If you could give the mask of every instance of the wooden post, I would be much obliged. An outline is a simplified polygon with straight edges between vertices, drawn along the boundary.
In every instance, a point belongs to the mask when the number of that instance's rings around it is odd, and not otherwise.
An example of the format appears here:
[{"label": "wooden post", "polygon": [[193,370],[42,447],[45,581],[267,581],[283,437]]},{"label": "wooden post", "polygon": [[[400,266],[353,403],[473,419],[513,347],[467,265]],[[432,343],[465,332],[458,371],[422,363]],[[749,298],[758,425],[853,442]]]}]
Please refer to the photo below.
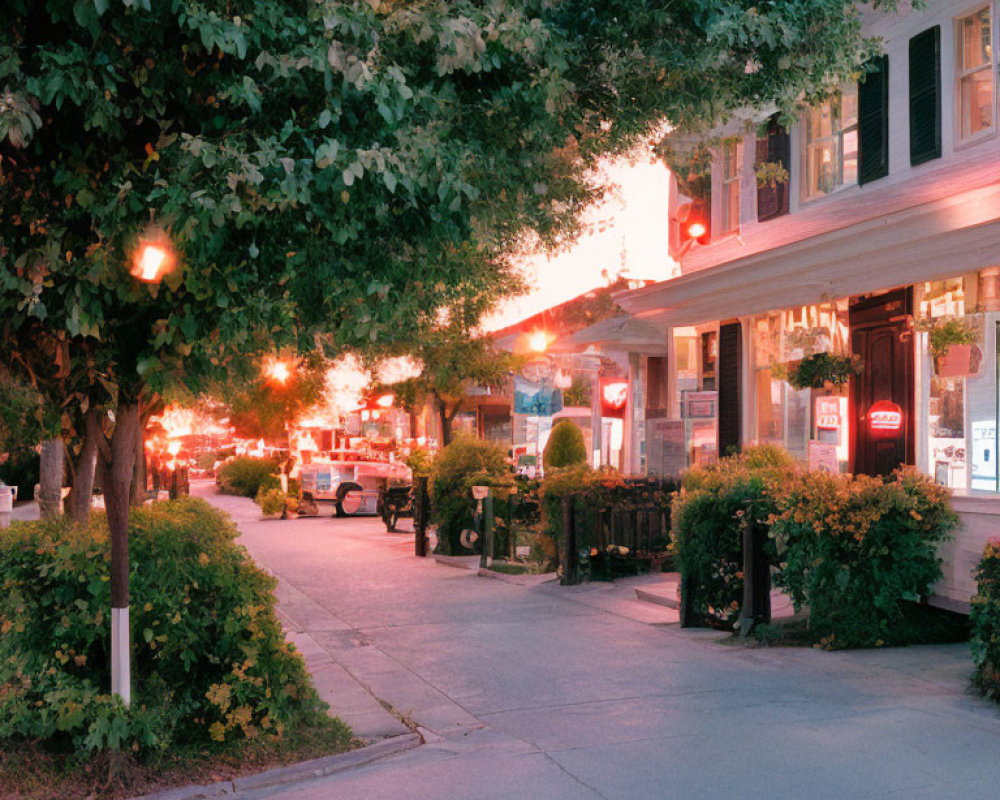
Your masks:
[{"label": "wooden post", "polygon": [[743,550],[744,592],[739,625],[740,636],[747,636],[756,624],[769,624],[771,619],[770,596],[770,575],[769,566],[763,552],[765,533],[763,526],[757,524],[752,506],[748,506],[743,520]]},{"label": "wooden post", "polygon": [[576,585],[579,581],[579,552],[578,548],[575,521],[575,496],[571,496],[562,498],[563,522],[563,535],[565,551],[563,560],[562,585]]},{"label": "wooden post", "polygon": [[428,476],[419,476],[415,478],[414,490],[413,509],[415,540],[415,555],[419,557],[427,557],[427,540],[426,529],[429,516]]},{"label": "wooden post", "polygon": [[482,524],[482,542],[480,564],[480,568],[489,568],[492,564],[494,552],[494,528],[493,505],[493,494],[491,489],[486,498],[482,501],[483,505]]}]

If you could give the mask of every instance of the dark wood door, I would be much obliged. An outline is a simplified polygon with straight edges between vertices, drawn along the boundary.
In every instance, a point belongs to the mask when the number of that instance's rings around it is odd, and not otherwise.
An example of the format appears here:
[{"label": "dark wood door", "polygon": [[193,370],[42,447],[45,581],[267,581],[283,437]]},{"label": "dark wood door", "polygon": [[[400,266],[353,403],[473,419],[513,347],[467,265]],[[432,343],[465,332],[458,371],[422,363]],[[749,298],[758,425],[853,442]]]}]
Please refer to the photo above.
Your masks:
[{"label": "dark wood door", "polygon": [[[908,324],[911,302],[910,290],[899,290],[885,294],[856,301],[850,308],[852,351],[864,361],[864,372],[852,381],[854,462],[854,472],[873,475],[886,475],[902,464],[913,463],[913,338]],[[871,406],[878,401],[890,401],[902,410],[902,427],[896,432],[872,431],[868,416]]]}]

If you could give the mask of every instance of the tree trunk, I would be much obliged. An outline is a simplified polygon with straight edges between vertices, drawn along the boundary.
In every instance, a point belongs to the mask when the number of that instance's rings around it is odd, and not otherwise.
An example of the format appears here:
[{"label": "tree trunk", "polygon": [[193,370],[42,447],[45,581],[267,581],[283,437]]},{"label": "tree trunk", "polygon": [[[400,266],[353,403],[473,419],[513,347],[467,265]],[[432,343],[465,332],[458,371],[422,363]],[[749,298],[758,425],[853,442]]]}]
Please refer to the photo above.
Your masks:
[{"label": "tree trunk", "polygon": [[127,705],[130,701],[129,617],[128,613],[129,593],[128,523],[130,499],[136,456],[136,443],[140,436],[141,425],[138,404],[119,402],[116,412],[115,425],[109,447],[101,449],[105,503],[111,543],[111,572],[110,577],[112,624],[112,693],[119,695]]},{"label": "tree trunk", "polygon": [[145,448],[145,418],[141,418],[136,438],[135,459],[131,489],[130,507],[140,507],[145,503],[147,488],[147,468]]},{"label": "tree trunk", "polygon": [[45,520],[59,515],[62,511],[61,496],[65,467],[65,450],[63,442],[60,436],[44,441],[41,448],[39,504],[40,516]]},{"label": "tree trunk", "polygon": [[98,437],[104,437],[101,421],[101,412],[91,409],[86,412],[84,441],[81,451],[70,497],[71,515],[76,524],[85,524],[89,518],[97,465]]},{"label": "tree trunk", "polygon": [[435,403],[437,408],[441,430],[441,443],[442,447],[449,445],[452,439],[451,423],[454,415],[448,415],[445,402],[439,398],[435,398]]}]

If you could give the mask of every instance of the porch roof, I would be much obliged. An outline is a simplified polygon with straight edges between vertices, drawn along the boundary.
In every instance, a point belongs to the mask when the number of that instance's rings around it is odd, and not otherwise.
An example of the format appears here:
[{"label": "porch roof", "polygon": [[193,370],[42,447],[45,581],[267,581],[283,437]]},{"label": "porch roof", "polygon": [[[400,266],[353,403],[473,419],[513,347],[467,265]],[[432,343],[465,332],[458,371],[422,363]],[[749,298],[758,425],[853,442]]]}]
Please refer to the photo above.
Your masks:
[{"label": "porch roof", "polygon": [[560,338],[550,345],[549,351],[559,353],[576,353],[592,347],[600,351],[609,351],[662,354],[666,347],[666,340],[663,332],[654,325],[627,315],[622,315],[600,321],[574,333]]},{"label": "porch roof", "polygon": [[738,317],[955,276],[1000,264],[1000,184],[994,183],[899,210],[733,260],[646,287],[616,295],[616,302],[635,317],[663,328],[694,324]]}]

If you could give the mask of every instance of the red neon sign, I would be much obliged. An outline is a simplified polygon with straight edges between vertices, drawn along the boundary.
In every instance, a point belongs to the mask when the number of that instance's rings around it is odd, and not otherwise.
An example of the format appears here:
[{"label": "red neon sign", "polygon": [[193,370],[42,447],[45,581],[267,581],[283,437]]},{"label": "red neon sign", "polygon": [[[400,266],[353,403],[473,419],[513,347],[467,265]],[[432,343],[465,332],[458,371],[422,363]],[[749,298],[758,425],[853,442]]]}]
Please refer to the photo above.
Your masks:
[{"label": "red neon sign", "polygon": [[903,416],[902,409],[894,403],[882,400],[875,403],[870,407],[868,415],[869,428],[873,431],[892,432],[897,432],[901,430],[903,425]]},{"label": "red neon sign", "polygon": [[604,402],[609,408],[617,410],[624,408],[627,400],[627,382],[615,382],[613,383],[606,383],[602,388]]}]

